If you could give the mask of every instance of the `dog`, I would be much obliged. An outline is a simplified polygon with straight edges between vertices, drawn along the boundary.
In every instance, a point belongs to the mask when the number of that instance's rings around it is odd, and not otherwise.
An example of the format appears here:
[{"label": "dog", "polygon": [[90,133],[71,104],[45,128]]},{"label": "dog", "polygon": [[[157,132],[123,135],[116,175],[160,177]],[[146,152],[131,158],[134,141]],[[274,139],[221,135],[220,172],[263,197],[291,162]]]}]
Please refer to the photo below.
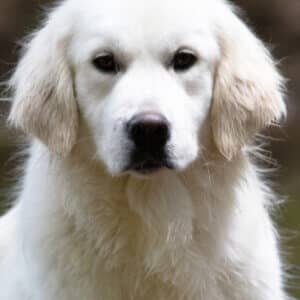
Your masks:
[{"label": "dog", "polygon": [[110,0],[66,0],[54,8],[40,30],[26,43],[24,53],[9,83],[13,100],[8,120],[10,125],[22,130],[30,137],[29,156],[24,168],[24,176],[19,185],[19,192],[15,206],[0,220],[0,298],[4,300],[220,300],[286,300],[284,276],[276,231],[270,217],[270,210],[276,197],[265,183],[252,157],[255,135],[264,128],[277,124],[285,117],[284,82],[268,50],[241,19],[229,3],[222,0]]}]

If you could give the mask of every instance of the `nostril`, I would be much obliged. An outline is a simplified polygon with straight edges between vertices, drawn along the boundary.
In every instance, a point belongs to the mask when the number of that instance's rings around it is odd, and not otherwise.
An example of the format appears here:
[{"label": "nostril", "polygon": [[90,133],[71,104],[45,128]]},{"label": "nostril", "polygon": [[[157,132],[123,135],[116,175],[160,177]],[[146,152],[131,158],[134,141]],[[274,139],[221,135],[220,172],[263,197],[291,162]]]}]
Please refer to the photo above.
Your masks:
[{"label": "nostril", "polygon": [[165,117],[161,114],[155,113],[145,112],[147,113],[142,113],[135,116],[129,121],[128,126],[128,132],[130,137],[137,147],[146,149],[149,148],[153,149],[154,148],[160,148],[164,147],[168,140],[170,135],[169,130],[169,124]]}]

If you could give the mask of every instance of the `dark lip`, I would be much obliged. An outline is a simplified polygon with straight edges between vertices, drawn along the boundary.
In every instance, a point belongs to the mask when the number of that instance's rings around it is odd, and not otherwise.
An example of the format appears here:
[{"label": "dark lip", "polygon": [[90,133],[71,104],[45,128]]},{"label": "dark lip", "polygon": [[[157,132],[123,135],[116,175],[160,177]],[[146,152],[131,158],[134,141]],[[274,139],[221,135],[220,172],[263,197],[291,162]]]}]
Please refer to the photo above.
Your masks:
[{"label": "dark lip", "polygon": [[174,167],[172,163],[167,160],[162,160],[148,159],[143,161],[142,161],[131,164],[128,168],[125,168],[129,171],[131,170],[141,174],[150,174],[158,171],[164,168],[169,169],[174,169]]}]

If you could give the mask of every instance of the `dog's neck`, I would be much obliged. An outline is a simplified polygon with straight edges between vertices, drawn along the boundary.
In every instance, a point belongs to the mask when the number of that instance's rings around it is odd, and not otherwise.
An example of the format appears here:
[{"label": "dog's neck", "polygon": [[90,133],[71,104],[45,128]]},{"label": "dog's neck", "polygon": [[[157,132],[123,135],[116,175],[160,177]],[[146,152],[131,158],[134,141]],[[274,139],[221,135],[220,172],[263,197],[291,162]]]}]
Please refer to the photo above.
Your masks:
[{"label": "dog's neck", "polygon": [[[20,205],[24,205],[26,222],[35,222],[36,230],[31,233],[31,238],[36,240],[30,245],[40,244],[35,248],[40,250],[40,245],[51,243],[51,235],[63,234],[75,243],[82,243],[84,253],[93,252],[87,256],[101,258],[109,269],[128,261],[128,257],[143,257],[149,266],[165,264],[173,260],[180,260],[176,253],[178,249],[187,249],[197,242],[198,251],[211,251],[222,248],[212,245],[227,239],[227,229],[234,220],[233,216],[241,205],[236,202],[238,198],[233,187],[239,184],[238,178],[248,182],[244,185],[245,201],[249,200],[255,174],[246,158],[242,157],[237,161],[216,166],[204,164],[200,161],[183,173],[168,172],[168,174],[162,172],[150,178],[139,178],[130,175],[114,178],[94,162],[74,158],[60,159],[49,153],[43,146],[39,145],[32,150],[24,185],[24,190]],[[28,197],[38,190],[41,194],[34,197]],[[56,245],[59,252],[62,245]],[[43,206],[36,202],[43,201]],[[127,254],[126,258],[119,253]],[[61,240],[57,237],[52,240]],[[34,188],[39,184],[39,189]],[[34,172],[29,171],[34,168]],[[166,255],[171,257],[166,259]]]}]

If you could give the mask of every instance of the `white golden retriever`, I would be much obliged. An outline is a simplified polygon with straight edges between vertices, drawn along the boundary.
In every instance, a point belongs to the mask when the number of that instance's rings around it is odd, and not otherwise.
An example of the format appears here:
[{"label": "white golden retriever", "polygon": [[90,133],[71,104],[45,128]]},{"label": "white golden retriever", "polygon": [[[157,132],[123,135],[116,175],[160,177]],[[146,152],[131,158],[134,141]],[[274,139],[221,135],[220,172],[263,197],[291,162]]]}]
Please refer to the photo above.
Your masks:
[{"label": "white golden retriever", "polygon": [[30,41],[10,83],[15,94],[9,122],[34,137],[16,205],[0,222],[0,299],[11,300],[253,300],[282,300],[288,298],[284,291],[283,275],[275,232],[268,211],[272,194],[263,183],[249,156],[251,142],[258,131],[280,120],[286,114],[282,93],[282,79],[265,47],[234,13],[229,4],[221,0],[67,0],[55,9],[44,26]]}]

